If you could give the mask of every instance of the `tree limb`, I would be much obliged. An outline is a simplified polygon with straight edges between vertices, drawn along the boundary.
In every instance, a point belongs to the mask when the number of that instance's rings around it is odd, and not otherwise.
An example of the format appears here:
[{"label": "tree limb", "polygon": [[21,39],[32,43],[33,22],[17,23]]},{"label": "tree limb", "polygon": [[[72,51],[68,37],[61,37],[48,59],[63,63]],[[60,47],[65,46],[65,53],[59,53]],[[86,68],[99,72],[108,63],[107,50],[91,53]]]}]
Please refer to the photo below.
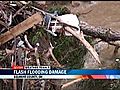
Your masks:
[{"label": "tree limb", "polygon": [[120,33],[111,31],[112,30],[100,27],[96,27],[88,25],[86,22],[80,21],[80,25],[79,25],[81,29],[81,32],[82,30],[84,34],[88,35],[93,37],[102,39],[102,41],[107,41],[105,42],[114,41],[120,40]]},{"label": "tree limb", "polygon": [[82,80],[84,79],[80,78],[78,79],[76,79],[67,83],[62,85],[61,89],[63,89],[73,84]]}]

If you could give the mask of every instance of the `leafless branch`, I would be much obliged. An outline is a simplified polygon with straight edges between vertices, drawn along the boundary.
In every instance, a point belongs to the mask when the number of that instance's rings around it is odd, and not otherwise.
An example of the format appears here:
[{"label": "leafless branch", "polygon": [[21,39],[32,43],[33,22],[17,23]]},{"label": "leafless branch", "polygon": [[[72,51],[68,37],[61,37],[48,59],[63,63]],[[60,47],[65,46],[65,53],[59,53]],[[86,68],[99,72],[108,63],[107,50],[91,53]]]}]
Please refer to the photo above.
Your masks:
[{"label": "leafless branch", "polygon": [[32,45],[30,44],[27,38],[27,35],[24,35],[24,37],[25,41],[29,48],[33,49]]},{"label": "leafless branch", "polygon": [[62,85],[61,89],[63,89],[73,84],[82,80],[81,78],[74,80]]},{"label": "leafless branch", "polygon": [[26,4],[16,12],[13,16],[13,18],[23,10],[30,2],[30,1]]}]

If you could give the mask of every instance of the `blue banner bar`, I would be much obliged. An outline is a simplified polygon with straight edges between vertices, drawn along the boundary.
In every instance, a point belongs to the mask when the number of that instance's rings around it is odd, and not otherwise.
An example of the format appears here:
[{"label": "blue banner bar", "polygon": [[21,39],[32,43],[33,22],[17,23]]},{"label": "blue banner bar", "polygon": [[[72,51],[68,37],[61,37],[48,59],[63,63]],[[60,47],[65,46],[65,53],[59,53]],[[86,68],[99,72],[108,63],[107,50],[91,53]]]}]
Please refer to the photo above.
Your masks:
[{"label": "blue banner bar", "polygon": [[[90,70],[86,69],[79,70],[77,69],[68,70],[62,69],[49,69],[51,70],[45,69],[47,70],[43,69],[42,70],[40,73],[40,71],[41,69],[36,69],[38,70],[34,69],[31,70],[32,69],[28,70],[29,69],[25,70],[21,70],[23,71],[19,70],[14,71],[16,70],[0,70],[0,75],[120,75],[120,70],[112,69],[97,70],[92,70],[88,69]],[[58,70],[60,71],[57,71]],[[36,72],[33,72],[34,71]]]},{"label": "blue banner bar", "polygon": [[115,69],[108,69],[98,70],[100,69],[96,70],[98,69],[94,70],[87,69],[83,69],[81,70],[67,70],[67,74],[70,75],[120,75],[120,70],[115,70],[117,69],[113,70]]},{"label": "blue banner bar", "polygon": [[9,69],[10,70],[0,70],[0,75],[14,75],[14,71]]}]

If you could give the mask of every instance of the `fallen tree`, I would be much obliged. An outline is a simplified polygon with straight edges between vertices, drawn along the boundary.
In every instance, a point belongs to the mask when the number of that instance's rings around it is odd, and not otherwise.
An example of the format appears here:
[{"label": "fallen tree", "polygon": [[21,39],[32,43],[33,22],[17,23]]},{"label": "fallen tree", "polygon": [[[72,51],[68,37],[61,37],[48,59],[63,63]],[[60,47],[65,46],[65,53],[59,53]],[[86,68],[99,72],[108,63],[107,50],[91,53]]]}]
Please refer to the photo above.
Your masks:
[{"label": "fallen tree", "polygon": [[81,32],[82,30],[84,34],[91,36],[95,38],[99,38],[103,41],[109,42],[112,41],[116,41],[120,40],[120,33],[114,32],[110,29],[108,29],[100,27],[96,27],[88,25],[86,22],[81,21],[80,24]]}]

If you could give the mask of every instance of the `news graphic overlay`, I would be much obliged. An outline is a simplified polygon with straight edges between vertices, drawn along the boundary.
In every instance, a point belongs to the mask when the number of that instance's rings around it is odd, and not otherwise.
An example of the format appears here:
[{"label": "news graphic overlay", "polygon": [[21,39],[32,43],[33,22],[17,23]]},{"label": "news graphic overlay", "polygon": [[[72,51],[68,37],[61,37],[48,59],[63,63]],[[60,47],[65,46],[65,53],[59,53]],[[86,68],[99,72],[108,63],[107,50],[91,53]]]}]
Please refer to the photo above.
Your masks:
[{"label": "news graphic overlay", "polygon": [[76,69],[60,69],[52,68],[49,66],[14,66],[11,68],[4,68],[0,69],[0,79],[80,79],[78,78],[85,79],[120,79],[120,70],[112,69],[98,70],[100,69],[96,70],[98,69],[93,70],[83,69],[80,70]]}]

